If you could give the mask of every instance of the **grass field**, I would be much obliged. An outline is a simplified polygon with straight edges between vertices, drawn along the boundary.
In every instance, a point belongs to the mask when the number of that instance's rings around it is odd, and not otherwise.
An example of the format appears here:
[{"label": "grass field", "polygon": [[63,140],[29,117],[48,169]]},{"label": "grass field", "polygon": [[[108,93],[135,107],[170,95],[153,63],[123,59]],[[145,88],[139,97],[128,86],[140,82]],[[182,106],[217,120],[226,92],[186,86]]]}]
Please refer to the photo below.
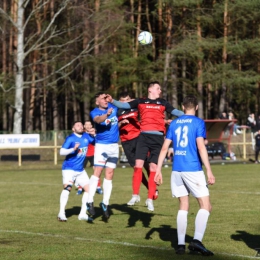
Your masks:
[{"label": "grass field", "polygon": [[[137,206],[129,207],[125,205],[131,196],[131,181],[132,171],[129,167],[116,169],[113,185],[113,191],[110,203],[113,214],[107,223],[103,222],[98,205],[102,198],[101,195],[96,194],[95,203],[97,214],[93,224],[82,222],[77,219],[81,203],[81,196],[76,196],[76,189],[71,192],[66,212],[69,222],[63,223],[57,221],[57,216],[59,209],[59,197],[62,189],[61,180],[61,166],[56,167],[50,164],[32,163],[26,162],[20,169],[14,164],[1,164],[0,177],[0,259],[35,259],[39,260],[48,259],[117,259],[159,260],[178,259],[205,259],[201,256],[188,254],[181,256],[176,255],[174,249],[177,244],[176,235],[176,215],[178,208],[177,199],[172,199],[169,184],[171,168],[164,168],[164,184],[159,187],[160,192],[158,200],[154,201],[155,209],[154,213],[150,213],[144,205],[146,196],[144,186],[141,190],[141,201]],[[215,253],[214,259],[257,259],[255,248],[260,248],[260,207],[259,198],[260,166],[253,164],[229,164],[224,165],[212,165],[213,171],[216,177],[216,184],[210,188],[213,211],[209,219],[208,225],[203,242],[205,246]],[[194,228],[194,221],[198,208],[196,200],[191,197],[191,206],[188,216],[187,245],[193,236]],[[87,168],[89,176],[93,169]]]}]

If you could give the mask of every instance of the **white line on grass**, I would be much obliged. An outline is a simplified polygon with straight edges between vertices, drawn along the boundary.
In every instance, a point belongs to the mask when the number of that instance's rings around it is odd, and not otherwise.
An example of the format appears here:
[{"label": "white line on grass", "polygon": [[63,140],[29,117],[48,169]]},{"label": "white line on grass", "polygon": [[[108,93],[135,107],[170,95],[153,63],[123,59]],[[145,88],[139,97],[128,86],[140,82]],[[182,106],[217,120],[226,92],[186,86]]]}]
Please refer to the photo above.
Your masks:
[{"label": "white line on grass", "polygon": [[[108,240],[100,240],[90,239],[78,237],[73,237],[73,239],[83,241],[96,242],[100,243],[113,244],[119,245],[136,247],[141,248],[147,248],[163,250],[174,250],[171,248],[158,247],[154,246],[138,245],[125,242],[121,242]],[[1,233],[14,233],[30,235],[34,235],[48,237],[53,237],[67,239],[71,239],[71,237],[60,235],[51,234],[45,233],[36,233],[24,231],[14,230],[0,230]],[[259,259],[259,257],[253,256],[248,256],[235,254],[223,253],[217,253],[217,255],[224,255],[228,256],[241,257],[251,259]]]}]

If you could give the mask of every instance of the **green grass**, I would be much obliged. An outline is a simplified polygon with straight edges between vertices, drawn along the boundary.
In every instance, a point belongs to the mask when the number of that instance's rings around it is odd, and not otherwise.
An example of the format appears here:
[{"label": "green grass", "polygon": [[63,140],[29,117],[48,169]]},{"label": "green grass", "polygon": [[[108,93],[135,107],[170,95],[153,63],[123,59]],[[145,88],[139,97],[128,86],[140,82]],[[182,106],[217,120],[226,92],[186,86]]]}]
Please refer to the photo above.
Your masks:
[{"label": "green grass", "polygon": [[[144,205],[147,191],[142,186],[141,193],[141,202],[136,206],[127,208],[126,203],[131,198],[131,187],[132,171],[129,167],[124,169],[120,168],[116,169],[113,184],[113,190],[110,203],[113,213],[108,223],[103,222],[98,205],[103,196],[96,194],[95,203],[97,214],[93,224],[86,223],[78,220],[77,216],[80,210],[81,196],[76,196],[76,189],[71,192],[66,211],[68,222],[64,223],[58,222],[56,218],[59,210],[59,197],[62,189],[61,178],[61,166],[56,167],[50,164],[34,163],[27,162],[19,169],[16,164],[1,164],[0,183],[0,259],[35,259],[39,260],[46,259],[117,259],[159,260],[178,259],[204,259],[205,257],[187,254],[183,256],[177,256],[173,248],[177,245],[176,232],[176,216],[178,208],[178,200],[171,197],[170,186],[170,168],[164,168],[164,183],[160,188],[159,198],[154,202],[155,212],[150,214]],[[210,216],[203,242],[206,246],[215,253],[214,259],[244,259],[253,258],[256,254],[255,248],[260,248],[260,225],[259,216],[260,210],[259,195],[259,165],[252,164],[212,165],[216,180],[216,184],[210,187],[211,199],[213,210]],[[187,245],[194,235],[194,221],[198,208],[197,201],[191,197],[191,206],[188,216]],[[90,176],[93,170],[88,168],[87,170]]]}]

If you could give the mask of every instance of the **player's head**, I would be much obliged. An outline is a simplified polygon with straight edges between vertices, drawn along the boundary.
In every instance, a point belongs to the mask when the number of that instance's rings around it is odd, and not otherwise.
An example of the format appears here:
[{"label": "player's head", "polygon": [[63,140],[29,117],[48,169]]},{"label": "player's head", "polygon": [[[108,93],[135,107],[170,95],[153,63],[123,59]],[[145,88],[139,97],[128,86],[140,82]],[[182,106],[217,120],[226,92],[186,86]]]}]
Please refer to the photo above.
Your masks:
[{"label": "player's head", "polygon": [[120,93],[119,97],[119,101],[124,102],[128,102],[132,99],[131,98],[128,93],[129,92],[124,92]]},{"label": "player's head", "polygon": [[84,124],[84,128],[86,132],[87,131],[92,128],[93,128],[92,122],[90,120],[86,120]]},{"label": "player's head", "polygon": [[154,81],[149,83],[147,88],[148,94],[148,98],[152,99],[156,99],[159,98],[162,91],[161,92],[161,87],[159,82],[158,81]]},{"label": "player's head", "polygon": [[182,106],[183,106],[183,109],[185,113],[188,111],[194,110],[194,113],[198,108],[198,102],[197,98],[193,95],[189,95],[184,98]]},{"label": "player's head", "polygon": [[78,134],[82,134],[84,130],[82,122],[78,121],[75,121],[73,124],[72,130],[73,132]]},{"label": "player's head", "polygon": [[106,99],[107,95],[107,94],[103,92],[99,92],[95,94],[96,104],[98,107],[102,109],[106,109],[108,107],[108,103]]}]

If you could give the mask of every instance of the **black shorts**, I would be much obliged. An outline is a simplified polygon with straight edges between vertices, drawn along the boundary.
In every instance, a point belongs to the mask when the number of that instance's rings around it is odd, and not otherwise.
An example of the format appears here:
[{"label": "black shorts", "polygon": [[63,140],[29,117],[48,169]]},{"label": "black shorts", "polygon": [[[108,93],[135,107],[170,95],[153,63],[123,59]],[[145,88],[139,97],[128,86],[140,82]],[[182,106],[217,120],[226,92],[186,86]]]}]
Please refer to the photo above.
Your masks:
[{"label": "black shorts", "polygon": [[84,168],[86,168],[89,161],[90,164],[90,167],[93,167],[94,165],[94,155],[92,156],[87,156],[85,159],[84,164]]},{"label": "black shorts", "polygon": [[157,164],[159,155],[164,141],[164,137],[163,135],[159,135],[146,133],[141,133],[138,138],[137,144],[136,147],[136,152],[135,159],[145,160],[146,159],[148,152],[149,154],[149,155],[147,160],[150,164],[151,162]]},{"label": "black shorts", "polygon": [[137,137],[133,139],[128,141],[121,142],[123,149],[127,159],[128,159],[128,162],[132,168],[133,167],[135,166],[135,160],[136,148],[138,137]]}]

